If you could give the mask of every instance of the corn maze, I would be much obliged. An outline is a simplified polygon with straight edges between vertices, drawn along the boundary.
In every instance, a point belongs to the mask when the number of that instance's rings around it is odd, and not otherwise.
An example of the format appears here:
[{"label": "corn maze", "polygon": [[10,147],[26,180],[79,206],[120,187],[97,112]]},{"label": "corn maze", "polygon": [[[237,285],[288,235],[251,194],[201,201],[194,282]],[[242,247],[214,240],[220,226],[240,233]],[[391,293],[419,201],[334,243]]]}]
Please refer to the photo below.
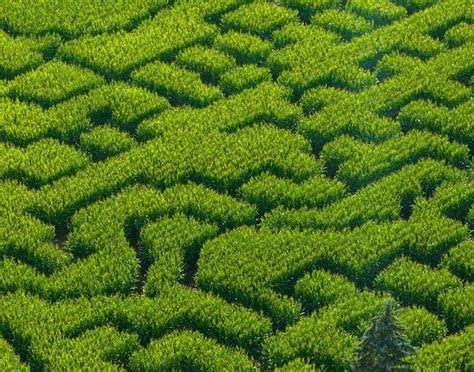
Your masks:
[{"label": "corn maze", "polygon": [[0,314],[0,371],[86,370],[105,371],[235,370],[320,371],[351,370],[356,347],[370,320],[390,297],[401,308],[399,317],[416,352],[408,357],[414,371],[474,371],[474,185],[472,178],[474,139],[474,4],[469,0],[119,0],[0,0]]}]

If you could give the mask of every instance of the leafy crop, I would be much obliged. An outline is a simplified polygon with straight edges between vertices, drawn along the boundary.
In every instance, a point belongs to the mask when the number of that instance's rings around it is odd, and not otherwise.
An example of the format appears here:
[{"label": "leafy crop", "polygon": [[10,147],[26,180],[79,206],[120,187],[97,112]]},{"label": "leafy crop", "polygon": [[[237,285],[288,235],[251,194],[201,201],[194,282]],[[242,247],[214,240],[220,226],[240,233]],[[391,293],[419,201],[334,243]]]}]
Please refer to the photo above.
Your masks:
[{"label": "leafy crop", "polygon": [[133,370],[258,370],[297,371],[350,370],[368,323],[388,300],[401,307],[398,316],[415,351],[406,361],[418,371],[473,370],[474,181],[472,175],[474,143],[474,19],[469,0],[40,0],[2,0],[0,12],[0,370]]}]

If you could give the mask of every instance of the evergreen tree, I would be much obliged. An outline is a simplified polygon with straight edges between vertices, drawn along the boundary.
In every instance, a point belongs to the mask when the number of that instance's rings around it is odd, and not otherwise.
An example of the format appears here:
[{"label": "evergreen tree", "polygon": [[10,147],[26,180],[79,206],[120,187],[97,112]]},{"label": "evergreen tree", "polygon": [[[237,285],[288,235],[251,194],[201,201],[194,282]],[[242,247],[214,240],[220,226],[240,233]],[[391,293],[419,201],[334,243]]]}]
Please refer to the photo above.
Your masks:
[{"label": "evergreen tree", "polygon": [[358,371],[380,371],[407,370],[409,366],[407,362],[402,359],[414,352],[414,349],[404,334],[405,330],[396,317],[394,313],[392,300],[385,302],[383,311],[373,318],[361,341],[358,351],[358,358],[355,362],[355,369]]}]

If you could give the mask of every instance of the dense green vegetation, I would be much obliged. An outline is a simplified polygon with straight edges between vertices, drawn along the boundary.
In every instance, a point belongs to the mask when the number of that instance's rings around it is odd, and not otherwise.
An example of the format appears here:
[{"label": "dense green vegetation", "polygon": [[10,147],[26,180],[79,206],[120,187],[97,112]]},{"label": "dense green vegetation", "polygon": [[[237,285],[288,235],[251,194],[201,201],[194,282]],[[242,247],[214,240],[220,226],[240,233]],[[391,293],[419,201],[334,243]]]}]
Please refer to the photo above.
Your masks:
[{"label": "dense green vegetation", "polygon": [[470,0],[62,0],[0,0],[0,353],[0,371],[76,370],[129,371],[210,370],[339,371],[378,365],[379,326],[386,303],[396,308],[397,325],[385,328],[414,348],[403,350],[392,344],[399,356],[390,362],[423,371],[470,371],[474,369],[474,238],[474,160],[474,11]]}]

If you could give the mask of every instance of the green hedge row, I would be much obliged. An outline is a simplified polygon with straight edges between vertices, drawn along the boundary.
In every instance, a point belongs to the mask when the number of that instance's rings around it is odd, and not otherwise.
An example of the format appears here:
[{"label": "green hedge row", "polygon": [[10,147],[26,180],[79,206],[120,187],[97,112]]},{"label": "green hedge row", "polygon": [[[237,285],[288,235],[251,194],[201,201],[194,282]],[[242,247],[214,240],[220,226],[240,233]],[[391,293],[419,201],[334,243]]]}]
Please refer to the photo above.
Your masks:
[{"label": "green hedge row", "polygon": [[296,283],[295,288],[295,297],[301,300],[308,311],[312,311],[316,309],[320,308],[354,295],[357,290],[355,284],[340,274],[334,274],[324,270],[316,270],[311,273],[307,274]]},{"label": "green hedge row", "polygon": [[458,330],[473,323],[474,323],[474,305],[472,300],[474,293],[474,285],[471,283],[466,283],[463,287],[451,289],[441,294],[438,298],[438,305],[443,315],[444,315],[451,330]]},{"label": "green hedge row", "polygon": [[[347,134],[367,141],[380,142],[394,136],[400,132],[400,124],[389,117],[396,116],[402,108],[413,100],[424,96],[428,96],[437,103],[449,106],[456,106],[468,100],[471,94],[470,89],[453,79],[459,79],[469,75],[470,63],[468,56],[472,53],[472,46],[467,46],[450,50],[431,59],[426,63],[419,61],[411,68],[403,71],[392,78],[370,87],[359,93],[344,92],[334,88],[319,88],[313,92],[307,92],[308,96],[303,95],[302,102],[306,110],[321,110],[300,122],[297,129],[310,138],[315,148],[319,149],[327,142],[343,134]],[[442,133],[450,134],[454,129],[445,129]],[[460,129],[461,133],[465,133],[469,137],[469,130]],[[348,69],[351,65],[344,61],[344,69]],[[325,75],[331,73],[329,67],[324,70]],[[452,68],[446,69],[446,63],[451,63]],[[319,83],[326,83],[323,78]],[[410,127],[405,119],[405,126]],[[286,70],[279,78],[284,77]],[[338,80],[337,76],[331,78]],[[295,79],[290,80],[294,83]]]},{"label": "green hedge row", "polygon": [[290,372],[294,371],[309,372],[313,372],[320,371],[320,369],[316,369],[312,364],[306,362],[303,358],[297,358],[280,367],[276,367],[274,370],[278,372]]},{"label": "green hedge row", "polygon": [[[282,177],[288,177],[301,181],[321,172],[320,164],[309,154],[308,144],[302,137],[285,130],[281,130],[265,125],[247,128],[230,135],[218,133],[190,132],[191,136],[180,136],[164,141],[159,138],[106,161],[94,164],[69,177],[64,177],[52,184],[42,188],[34,212],[49,221],[56,223],[63,221],[77,209],[106,196],[140,179],[158,186],[171,185],[190,178],[200,183],[204,183],[222,191],[236,189],[253,176],[264,171],[271,171]],[[194,155],[200,153],[199,158]]]},{"label": "green hedge row", "polygon": [[226,13],[234,10],[240,6],[249,3],[253,0],[208,0],[204,1],[200,0],[175,0],[173,3],[174,7],[193,14],[198,15],[207,21],[214,23],[219,23],[220,18]]},{"label": "green hedge row", "polygon": [[119,331],[109,326],[103,326],[86,331],[76,338],[68,339],[62,339],[53,343],[50,348],[44,348],[39,356],[43,368],[47,370],[65,370],[69,369],[84,370],[92,370],[123,371],[122,366],[126,365],[129,355],[140,347],[139,341],[137,335]]},{"label": "green hedge row", "polygon": [[[373,86],[376,82],[375,76],[370,72],[364,69],[360,65],[373,65],[383,55],[398,51],[413,54],[417,54],[424,58],[429,58],[446,49],[445,44],[427,35],[434,35],[465,17],[463,9],[465,5],[464,0],[457,0],[448,3],[441,2],[420,13],[417,17],[407,17],[355,39],[351,42],[337,45],[320,46],[309,48],[299,48],[291,45],[284,54],[290,65],[280,76],[278,80],[282,84],[292,88],[297,96],[301,95],[305,90],[319,84],[328,82],[352,90],[358,90]],[[376,101],[389,99],[392,94],[391,100],[399,99],[406,94],[415,94],[416,85],[401,82],[397,82],[398,87],[411,87],[407,90],[393,88],[391,84],[381,88],[373,87],[379,94],[370,94]],[[456,85],[459,91],[455,101],[460,99],[461,93],[466,100],[467,91],[460,86]],[[421,71],[412,71],[411,80],[418,80],[418,86],[422,83],[420,76],[412,75]],[[455,63],[466,63],[453,56],[448,57],[451,51],[444,54]],[[444,62],[436,61],[429,62],[431,65],[441,69]],[[441,90],[447,91],[443,84],[432,81]],[[467,51],[460,51],[466,59],[471,52]],[[390,108],[393,113],[397,108],[398,104]],[[449,94],[453,94],[457,91],[452,87]],[[300,41],[301,47],[305,41]]]},{"label": "green hedge row", "polygon": [[379,115],[373,110],[373,106],[367,105],[362,101],[366,97],[364,93],[357,94],[333,88],[328,88],[323,86],[306,92],[301,98],[302,106],[306,112],[318,111],[316,113],[302,120],[298,124],[298,131],[310,139],[316,151],[318,151],[327,143],[342,135],[348,135],[369,142],[379,143],[391,138],[399,134],[401,129],[399,123],[389,118]]},{"label": "green hedge row", "polygon": [[12,78],[18,74],[34,68],[44,63],[44,58],[54,54],[55,49],[60,45],[60,38],[53,35],[47,35],[41,38],[13,37],[0,29],[0,46],[2,50],[0,57],[0,78]]},{"label": "green hedge row", "polygon": [[137,146],[136,140],[127,133],[121,131],[114,127],[105,125],[96,127],[90,131],[82,133],[80,137],[80,149],[90,154],[95,161],[103,160],[129,150]]},{"label": "green hedge row", "polygon": [[205,108],[193,110],[187,109],[174,109],[166,111],[160,115],[144,121],[138,126],[137,131],[140,138],[145,140],[162,135],[176,136],[175,131],[181,131],[186,127],[186,131],[203,132],[215,131],[232,132],[257,122],[269,122],[278,126],[290,128],[294,127],[301,116],[301,111],[299,107],[288,102],[288,91],[282,87],[271,82],[264,82],[253,88],[245,90],[240,93],[216,102]]},{"label": "green hedge row", "polygon": [[452,47],[459,46],[468,43],[472,43],[474,40],[474,28],[472,24],[464,23],[466,22],[462,22],[457,25],[449,29],[445,34],[445,41]]},{"label": "green hedge row", "polygon": [[217,100],[223,98],[223,95],[218,88],[203,83],[198,73],[189,71],[174,64],[167,64],[160,62],[156,62],[146,65],[131,73],[132,80],[138,84],[153,90],[166,97],[175,105],[190,105],[200,107],[206,106]]},{"label": "green hedge row", "polygon": [[204,81],[214,83],[218,82],[220,76],[236,67],[236,63],[235,58],[218,50],[199,45],[199,46],[190,47],[180,52],[176,57],[176,63],[181,66],[199,73]]},{"label": "green hedge row", "polygon": [[16,355],[14,350],[10,344],[2,337],[0,337],[0,369],[7,371],[30,371],[29,367],[21,362],[20,358]]},{"label": "green hedge row", "polygon": [[397,315],[401,323],[405,328],[407,336],[413,346],[417,347],[431,343],[442,339],[448,332],[445,320],[439,318],[434,314],[422,307],[412,306],[414,307],[407,307],[400,309]]},{"label": "green hedge row", "polygon": [[[321,156],[332,171],[337,168],[336,177],[347,185],[352,190],[365,186],[381,177],[397,170],[407,164],[416,162],[423,158],[428,158],[439,160],[443,160],[448,164],[465,169],[468,163],[469,151],[468,146],[450,142],[447,138],[435,135],[428,132],[410,131],[405,135],[392,138],[378,145],[368,144],[355,140],[348,147],[349,138],[341,137],[324,146],[321,152]],[[349,155],[348,148],[352,150]]]},{"label": "green hedge row", "polygon": [[280,205],[286,208],[300,208],[304,206],[312,208],[322,207],[339,200],[344,196],[345,190],[345,185],[337,180],[332,180],[323,176],[319,175],[310,178],[298,184],[286,179],[282,179],[267,173],[263,173],[243,185],[241,189],[242,197],[249,202],[257,205],[261,211],[268,211]]},{"label": "green hedge row", "polygon": [[386,290],[405,303],[420,305],[432,310],[437,308],[437,297],[449,288],[458,287],[461,285],[461,280],[445,269],[433,269],[427,265],[420,264],[403,257],[394,262],[376,277],[375,282],[376,287],[380,289]]},{"label": "green hedge row", "polygon": [[217,28],[204,22],[199,15],[192,12],[192,8],[177,7],[160,11],[150,20],[145,21],[132,31],[128,33],[121,31],[111,34],[105,34],[80,38],[63,44],[59,50],[58,56],[62,59],[79,63],[101,73],[107,77],[124,78],[134,69],[146,63],[159,58],[169,57],[175,54],[180,50],[197,43],[209,41],[213,38]]},{"label": "green hedge row", "polygon": [[474,185],[471,179],[463,178],[458,182],[441,184],[435,191],[431,198],[423,200],[420,199],[413,209],[414,212],[432,211],[436,211],[450,218],[464,222],[468,222],[468,215],[469,209],[474,203]]},{"label": "green hedge row", "polygon": [[5,181],[0,181],[0,192],[2,196],[0,199],[0,216],[9,218],[24,215],[28,208],[35,204],[36,196],[36,191],[28,188],[25,185],[13,180],[7,180]]},{"label": "green hedge row", "polygon": [[362,17],[353,13],[336,9],[330,9],[321,13],[317,13],[312,17],[311,22],[312,24],[336,33],[340,35],[343,39],[348,40],[360,36],[373,30],[374,26],[373,24]]},{"label": "green hedge row", "polygon": [[443,258],[442,265],[461,278],[467,281],[474,281],[474,241],[468,240],[463,242],[457,246],[452,248]]},{"label": "green hedge row", "polygon": [[71,264],[55,271],[52,275],[46,276],[30,266],[11,259],[5,259],[0,262],[0,270],[2,275],[0,284],[3,293],[14,292],[20,290],[24,290],[30,293],[34,293],[53,301],[62,298],[73,298],[82,296],[105,295],[120,293],[126,295],[130,295],[135,287],[139,269],[135,253],[131,248],[109,246],[108,248],[85,259],[78,259]]},{"label": "green hedge row", "polygon": [[302,357],[315,365],[331,370],[349,370],[354,356],[354,349],[358,342],[357,336],[361,336],[364,330],[366,322],[381,309],[384,299],[369,292],[363,292],[351,296],[305,318],[293,326],[287,327],[285,331],[278,332],[273,336],[265,340],[263,348],[265,361],[270,366],[281,366],[298,357]]},{"label": "green hedge row", "polygon": [[462,104],[451,110],[428,101],[414,101],[403,107],[399,114],[399,119],[402,126],[405,130],[412,129],[427,129],[436,133],[447,135],[450,139],[455,140],[468,145],[471,152],[474,150],[474,126],[473,122],[474,116],[474,104],[471,100]]},{"label": "green hedge row", "polygon": [[[278,324],[291,324],[300,317],[301,304],[293,298],[286,295],[293,292],[294,283],[315,267],[319,267],[340,273],[361,285],[370,285],[374,277],[394,259],[404,253],[429,262],[433,262],[450,248],[468,237],[466,226],[435,214],[418,216],[407,221],[378,224],[371,222],[351,231],[345,230],[338,232],[332,230],[311,232],[284,229],[272,232],[264,227],[257,231],[247,227],[231,231],[205,243],[201,251],[196,278],[196,282],[199,287],[259,310],[263,310],[267,314]],[[299,284],[298,291],[304,291],[304,286],[312,286],[311,282],[308,278],[308,284]],[[312,306],[311,301],[303,298],[304,302]]]},{"label": "green hedge row", "polygon": [[276,49],[271,55],[267,62],[274,72],[282,72],[282,66],[291,66],[291,61],[286,61],[284,57],[279,55],[282,51],[290,52],[292,48],[280,49],[282,48],[291,45],[295,47],[302,47],[304,43],[309,47],[314,47],[314,44],[310,42],[313,41],[320,40],[323,44],[330,40],[334,43],[342,40],[338,34],[323,29],[310,24],[307,25],[299,22],[293,22],[286,25],[281,29],[274,32],[271,38]]},{"label": "green hedge row", "polygon": [[45,137],[57,138],[67,142],[77,142],[81,133],[92,128],[95,123],[103,123],[108,122],[124,130],[133,130],[138,122],[147,116],[158,113],[169,107],[167,100],[145,89],[130,86],[124,83],[115,83],[92,90],[87,94],[74,97],[47,110],[41,109],[38,105],[0,97],[0,139],[17,144],[24,145]]},{"label": "green hedge row", "polygon": [[200,222],[192,218],[179,214],[172,217],[165,217],[155,223],[148,225],[141,231],[140,238],[140,243],[141,259],[149,268],[146,275],[146,282],[143,290],[146,295],[154,297],[168,285],[173,285],[179,282],[183,282],[185,270],[196,263],[202,244],[207,240],[215,236],[218,231],[218,227],[212,224]]},{"label": "green hedge row", "polygon": [[[220,194],[205,187],[191,184],[171,186],[162,193],[150,187],[138,186],[133,186],[124,190],[120,194],[86,207],[74,215],[72,219],[72,230],[68,237],[68,247],[75,255],[84,256],[105,249],[109,246],[114,246],[113,242],[117,242],[116,247],[120,244],[128,244],[125,238],[130,234],[133,228],[139,229],[147,223],[158,217],[180,212],[191,215],[204,221],[212,222],[223,228],[230,228],[244,224],[252,223],[256,215],[255,207],[247,203],[238,201],[229,196]],[[107,221],[106,226],[103,221]]]},{"label": "green hedge row", "polygon": [[393,22],[405,17],[407,13],[406,9],[401,6],[399,6],[388,0],[353,0],[348,3],[346,9],[363,17],[370,21],[373,21],[376,26],[378,26]]},{"label": "green hedge row", "polygon": [[474,361],[472,355],[472,345],[474,342],[474,326],[469,326],[464,330],[456,334],[448,336],[442,340],[426,345],[419,349],[415,355],[408,359],[413,363],[413,369],[424,370],[433,370],[444,371],[451,370],[468,371],[474,367]]},{"label": "green hedge row", "polygon": [[359,190],[345,198],[322,209],[310,209],[304,207],[296,210],[286,209],[279,207],[268,213],[263,218],[263,224],[273,229],[285,227],[319,229],[324,228],[336,228],[353,227],[371,220],[381,221],[397,219],[401,217],[406,218],[411,210],[411,206],[416,198],[431,193],[444,182],[455,183],[464,180],[464,173],[441,162],[426,159],[414,164],[406,166],[400,170],[377,181]]},{"label": "green hedge row", "polygon": [[222,29],[233,29],[240,32],[249,32],[265,38],[270,36],[277,29],[290,22],[298,20],[298,15],[297,11],[282,7],[277,4],[264,1],[256,1],[225,14],[221,19]]},{"label": "green hedge row", "polygon": [[399,5],[405,7],[408,11],[412,13],[413,12],[422,10],[427,8],[435,4],[436,4],[436,0],[395,0],[394,2]]},{"label": "green hedge row", "polygon": [[[145,344],[154,339],[158,339],[177,329],[195,329],[225,345],[243,348],[250,353],[256,353],[260,344],[271,332],[271,324],[268,319],[250,310],[228,303],[217,297],[197,291],[174,287],[154,299],[138,296],[132,296],[125,299],[116,296],[104,297],[82,298],[49,303],[37,297],[18,292],[2,296],[0,318],[1,331],[10,335],[11,343],[20,354],[27,356],[31,366],[42,369],[47,365],[61,362],[62,357],[60,350],[70,350],[81,362],[85,362],[77,353],[81,351],[95,361],[99,359],[119,363],[137,347],[137,334],[141,344]],[[94,348],[84,347],[88,343],[98,343],[101,347]],[[128,333],[118,332],[111,327],[126,329]],[[97,353],[96,357],[90,355],[91,352]]]},{"label": "green hedge row", "polygon": [[202,336],[199,332],[191,331],[175,331],[158,340],[152,340],[146,349],[137,352],[132,355],[130,361],[131,369],[135,371],[205,370],[243,370],[248,371],[257,369],[250,358],[240,350],[236,350],[220,345],[215,341]]},{"label": "green hedge row", "polygon": [[24,101],[30,101],[38,103],[44,106],[50,106],[70,98],[75,95],[83,94],[92,89],[104,84],[104,79],[88,70],[53,60],[42,65],[36,69],[19,76],[7,84],[6,89],[6,94],[13,98],[18,98]]},{"label": "green hedge row", "polygon": [[217,35],[214,41],[213,46],[217,49],[229,54],[235,58],[239,64],[257,64],[265,62],[267,58],[270,54],[273,48],[273,46],[271,42],[260,38],[257,36],[246,33],[241,33],[234,31],[230,31],[226,33]]},{"label": "green hedge row", "polygon": [[5,257],[12,256],[22,260],[24,262],[32,265],[44,273],[50,274],[64,267],[72,262],[72,257],[57,246],[52,243],[55,236],[55,228],[45,224],[34,218],[15,214],[8,215],[0,217],[1,224],[0,225],[0,251]]},{"label": "green hedge row", "polygon": [[73,174],[90,164],[90,160],[88,156],[70,146],[62,144],[58,141],[53,139],[44,139],[30,145],[25,148],[20,148],[0,143],[0,179],[10,178],[17,179],[31,187],[39,187],[52,182],[62,177]]},{"label": "green hedge row", "polygon": [[271,72],[266,68],[248,64],[233,69],[223,74],[220,79],[219,84],[223,92],[228,95],[238,93],[244,89],[253,88],[257,85],[262,82],[271,80]]},{"label": "green hedge row", "polygon": [[[254,207],[202,187],[193,185],[179,185],[162,193],[150,188],[142,187],[131,187],[117,196],[95,204],[80,211],[72,218],[72,231],[68,234],[67,248],[78,259],[72,264],[64,266],[48,277],[23,264],[6,260],[2,261],[2,287],[5,292],[23,288],[51,299],[114,293],[130,294],[136,286],[139,268],[135,252],[130,246],[127,240],[134,228],[139,229],[149,221],[164,215],[182,212],[216,224],[222,228],[228,228],[245,223],[253,223],[257,212]],[[49,256],[55,251],[51,245]],[[19,240],[13,236],[13,241]]]},{"label": "green hedge row", "polygon": [[298,10],[301,17],[307,20],[311,16],[317,12],[330,8],[337,8],[343,4],[342,0],[316,0],[312,1],[304,0],[281,0],[281,4],[290,8],[293,8]]},{"label": "green hedge row", "polygon": [[129,0],[117,2],[113,1],[83,0],[79,1],[65,0],[58,3],[53,0],[41,1],[33,4],[26,0],[13,1],[5,0],[0,4],[0,24],[16,33],[31,34],[58,33],[68,38],[72,38],[87,34],[96,34],[134,27],[140,21],[167,5],[168,0]]},{"label": "green hedge row", "polygon": [[[303,319],[296,324],[289,327],[284,331],[279,331],[273,336],[266,339],[263,346],[265,361],[268,366],[281,366],[296,358],[302,358],[325,370],[351,370],[351,362],[355,356],[354,350],[366,328],[368,322],[383,306],[386,296],[381,297],[367,291],[362,291],[343,297],[338,301]],[[425,345],[442,338],[447,331],[443,321],[422,308],[402,308],[398,315],[407,332],[411,342],[415,345]]]}]

